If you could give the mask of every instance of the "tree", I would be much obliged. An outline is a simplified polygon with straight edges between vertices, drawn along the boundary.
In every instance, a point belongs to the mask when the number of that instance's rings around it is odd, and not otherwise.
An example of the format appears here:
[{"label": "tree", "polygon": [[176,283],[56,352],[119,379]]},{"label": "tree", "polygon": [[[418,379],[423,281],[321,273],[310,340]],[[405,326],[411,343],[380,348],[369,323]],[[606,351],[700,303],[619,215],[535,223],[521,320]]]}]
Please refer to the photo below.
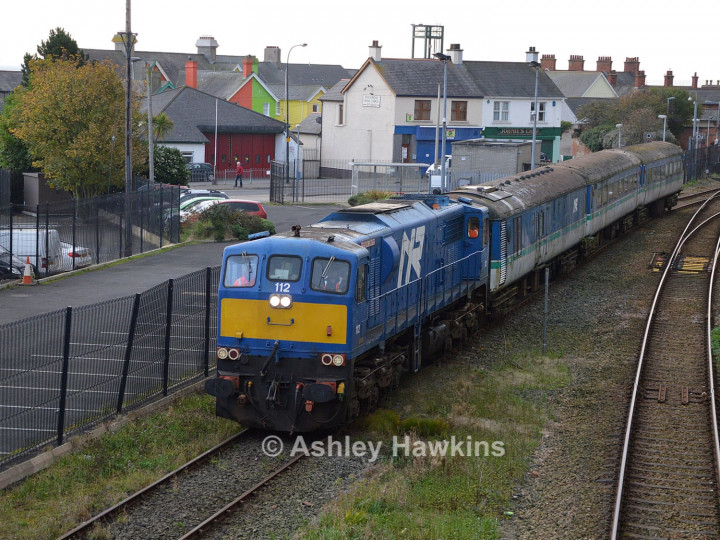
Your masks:
[{"label": "tree", "polygon": [[[125,94],[122,82],[109,62],[79,65],[73,60],[32,60],[30,87],[16,90],[16,106],[12,108],[10,118],[14,124],[10,131],[27,145],[35,166],[40,168],[55,186],[71,192],[76,199],[107,192],[109,185],[120,186],[124,185],[124,138]],[[147,149],[141,138],[141,131],[133,128],[133,167],[139,171],[147,161]],[[135,95],[133,110],[135,127],[141,117],[139,111],[139,98]]]},{"label": "tree", "polygon": [[5,100],[2,115],[0,115],[0,167],[18,172],[32,170],[32,161],[29,154],[27,146],[24,142],[13,135],[12,130],[16,126],[11,117],[12,112],[16,105],[15,93],[8,96]]},{"label": "tree", "polygon": [[187,168],[185,159],[179,149],[163,146],[154,146],[154,172],[155,180],[159,182],[171,184],[187,185],[190,177],[190,170]]},{"label": "tree", "polygon": [[152,118],[153,126],[153,136],[155,143],[159,140],[164,140],[168,133],[171,132],[174,127],[173,121],[163,112],[162,112]]},{"label": "tree", "polygon": [[84,65],[88,60],[88,56],[78,47],[77,42],[62,28],[58,27],[50,31],[49,36],[47,41],[41,41],[41,44],[37,46],[37,54],[33,57],[26,52],[22,68],[23,78],[23,85],[27,86],[29,82],[30,72],[30,61],[34,59],[53,59],[72,60],[76,62],[78,66]]}]

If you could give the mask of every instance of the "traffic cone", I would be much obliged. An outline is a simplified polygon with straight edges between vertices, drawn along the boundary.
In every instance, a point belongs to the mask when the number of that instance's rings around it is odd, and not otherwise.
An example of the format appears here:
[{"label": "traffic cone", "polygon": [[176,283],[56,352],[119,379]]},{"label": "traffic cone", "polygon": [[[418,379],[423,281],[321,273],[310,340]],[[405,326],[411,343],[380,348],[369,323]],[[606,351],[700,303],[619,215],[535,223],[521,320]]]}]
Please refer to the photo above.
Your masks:
[{"label": "traffic cone", "polygon": [[22,285],[33,285],[33,277],[32,268],[30,263],[29,256],[27,256],[23,279],[22,280]]}]

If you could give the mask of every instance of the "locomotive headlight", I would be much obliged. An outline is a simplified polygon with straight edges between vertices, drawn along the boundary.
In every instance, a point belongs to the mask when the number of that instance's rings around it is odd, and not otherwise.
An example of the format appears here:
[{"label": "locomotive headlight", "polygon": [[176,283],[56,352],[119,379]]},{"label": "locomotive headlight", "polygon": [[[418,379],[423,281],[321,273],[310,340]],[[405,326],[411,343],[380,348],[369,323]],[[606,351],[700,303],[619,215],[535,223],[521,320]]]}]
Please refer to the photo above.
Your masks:
[{"label": "locomotive headlight", "polygon": [[228,356],[228,350],[224,348],[218,348],[216,354],[217,358],[221,360],[225,360]]},{"label": "locomotive headlight", "polygon": [[333,360],[333,356],[330,354],[326,353],[322,355],[321,360],[322,364],[326,366],[330,366],[332,364]]},{"label": "locomotive headlight", "polygon": [[286,309],[292,307],[292,296],[285,294],[272,294],[269,299],[270,306],[273,308],[282,308]]},{"label": "locomotive headlight", "polygon": [[344,364],[345,360],[343,356],[339,354],[337,354],[333,356],[333,365],[337,367],[341,366]]}]

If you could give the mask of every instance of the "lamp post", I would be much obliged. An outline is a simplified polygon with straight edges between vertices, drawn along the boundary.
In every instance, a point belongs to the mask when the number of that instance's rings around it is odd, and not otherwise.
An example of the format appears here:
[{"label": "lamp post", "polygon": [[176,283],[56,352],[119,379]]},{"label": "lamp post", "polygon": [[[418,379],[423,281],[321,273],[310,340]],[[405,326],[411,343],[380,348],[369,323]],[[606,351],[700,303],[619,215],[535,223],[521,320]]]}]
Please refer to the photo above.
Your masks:
[{"label": "lamp post", "polygon": [[666,115],[670,116],[669,115],[669,113],[670,101],[675,99],[675,96],[671,96],[667,98]]},{"label": "lamp post", "polygon": [[289,147],[290,137],[289,114],[289,95],[288,80],[289,62],[290,54],[295,47],[306,47],[307,43],[293,45],[288,51],[285,72],[285,99],[286,103],[285,120],[286,128],[285,132],[286,136],[286,145],[285,168],[285,176],[286,183],[289,183]]},{"label": "lamp post", "polygon": [[148,123],[148,141],[149,163],[149,179],[150,183],[154,183],[154,153],[153,130],[152,103],[151,78],[152,68],[152,62],[146,62],[147,70],[147,97],[148,101],[147,105]]},{"label": "lamp post", "polygon": [[[697,91],[692,91],[695,95],[694,103],[693,124],[693,139],[692,143],[694,156],[694,160],[693,171],[697,171],[697,147],[698,143],[697,128]],[[688,97],[688,101],[693,101],[692,95]],[[697,177],[694,174],[693,177]]]},{"label": "lamp post", "polygon": [[658,115],[659,120],[660,119],[663,119],[663,142],[667,141],[666,140],[666,135],[667,119],[667,115]]},{"label": "lamp post", "polygon": [[446,161],[445,157],[446,147],[446,129],[447,121],[446,116],[447,94],[447,63],[451,57],[439,52],[434,54],[435,57],[443,62],[444,66],[443,71],[443,111],[441,145],[441,188],[442,192],[447,191],[446,172]]},{"label": "lamp post", "polygon": [[618,123],[620,124],[616,124],[616,128],[618,128],[618,148],[621,148],[622,145],[621,142],[622,129],[623,125],[622,123]]},{"label": "lamp post", "polygon": [[535,49],[535,47],[530,47],[528,52],[526,52],[526,60],[535,71],[534,99],[532,112],[533,122],[531,154],[531,170],[536,168],[536,153],[537,131],[538,101],[538,87],[539,69],[541,65],[538,61],[539,53]]}]

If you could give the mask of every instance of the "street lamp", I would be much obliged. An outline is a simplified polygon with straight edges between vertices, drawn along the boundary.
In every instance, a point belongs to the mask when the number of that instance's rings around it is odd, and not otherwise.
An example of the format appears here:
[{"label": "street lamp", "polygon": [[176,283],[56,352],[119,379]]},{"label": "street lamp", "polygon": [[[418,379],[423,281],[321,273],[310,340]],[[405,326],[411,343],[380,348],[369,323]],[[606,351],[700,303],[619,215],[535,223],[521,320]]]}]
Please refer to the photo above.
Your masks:
[{"label": "street lamp", "polygon": [[536,168],[536,151],[537,129],[538,103],[538,85],[539,69],[541,65],[538,61],[539,54],[535,49],[535,47],[530,47],[528,52],[526,54],[526,60],[535,71],[534,101],[532,114],[533,118],[532,143],[531,148],[531,169]]},{"label": "street lamp", "polygon": [[666,135],[667,119],[667,115],[658,115],[659,120],[660,119],[663,119],[663,142],[667,141],[666,140]]},{"label": "street lamp", "polygon": [[671,96],[667,98],[666,115],[670,116],[669,115],[669,113],[670,101],[675,99],[675,96]]},{"label": "street lamp", "polygon": [[623,124],[621,123],[617,124],[616,123],[616,128],[618,128],[618,148],[621,148],[621,140],[622,130]]},{"label": "street lamp", "polygon": [[289,146],[290,138],[289,115],[289,97],[288,80],[289,62],[290,54],[295,47],[306,47],[308,43],[303,43],[301,44],[297,44],[291,47],[288,52],[285,70],[285,91],[286,123],[286,128],[285,132],[286,138],[285,172],[285,177],[286,183],[289,183]]},{"label": "street lamp", "polygon": [[149,182],[154,184],[154,153],[153,130],[152,103],[151,79],[153,63],[149,62],[146,62],[147,72],[147,97],[148,101],[147,105],[148,127],[148,141],[149,163]]},{"label": "street lamp", "polygon": [[126,92],[125,115],[126,119],[125,132],[125,229],[124,233],[125,244],[123,253],[126,258],[132,255],[132,226],[131,222],[132,214],[132,114],[131,106],[132,86],[132,58],[131,54],[135,35],[131,31],[131,0],[126,0],[126,31],[121,33],[126,55]]},{"label": "street lamp", "polygon": [[433,55],[444,64],[443,75],[443,110],[441,146],[441,188],[442,192],[447,191],[446,172],[446,161],[445,157],[446,147],[446,115],[447,93],[447,63],[451,58],[451,56],[438,52]]}]

